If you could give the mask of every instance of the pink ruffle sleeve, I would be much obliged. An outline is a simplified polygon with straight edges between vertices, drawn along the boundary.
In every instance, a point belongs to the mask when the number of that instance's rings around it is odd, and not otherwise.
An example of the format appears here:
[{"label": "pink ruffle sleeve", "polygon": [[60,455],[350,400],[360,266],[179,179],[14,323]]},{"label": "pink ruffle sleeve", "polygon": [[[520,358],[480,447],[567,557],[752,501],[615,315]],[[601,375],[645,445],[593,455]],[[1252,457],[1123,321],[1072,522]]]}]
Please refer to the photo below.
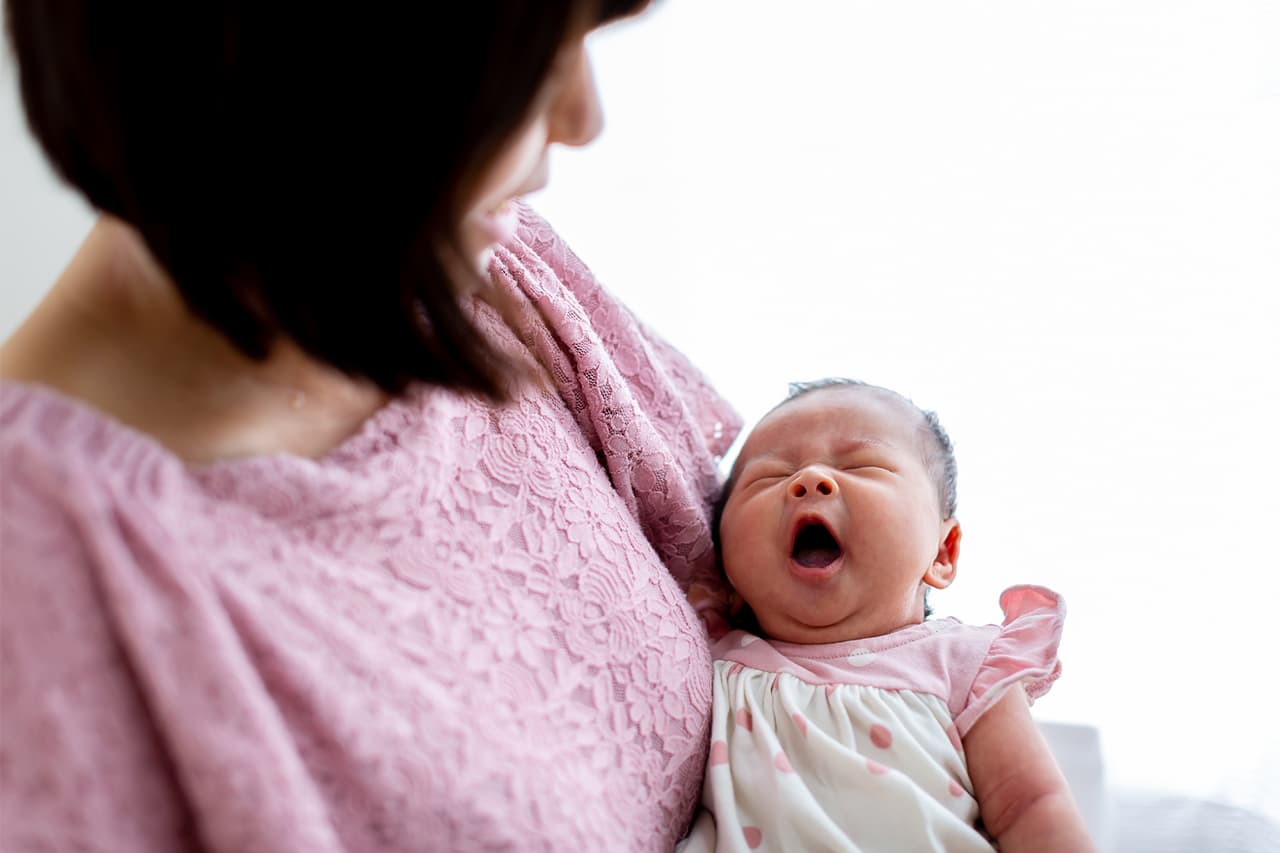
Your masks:
[{"label": "pink ruffle sleeve", "polygon": [[999,599],[1005,618],[975,676],[963,709],[956,717],[955,728],[962,739],[979,718],[1013,685],[1021,682],[1031,702],[1045,694],[1062,671],[1057,655],[1065,614],[1065,606],[1061,597],[1047,588],[1022,584],[1005,590]]}]

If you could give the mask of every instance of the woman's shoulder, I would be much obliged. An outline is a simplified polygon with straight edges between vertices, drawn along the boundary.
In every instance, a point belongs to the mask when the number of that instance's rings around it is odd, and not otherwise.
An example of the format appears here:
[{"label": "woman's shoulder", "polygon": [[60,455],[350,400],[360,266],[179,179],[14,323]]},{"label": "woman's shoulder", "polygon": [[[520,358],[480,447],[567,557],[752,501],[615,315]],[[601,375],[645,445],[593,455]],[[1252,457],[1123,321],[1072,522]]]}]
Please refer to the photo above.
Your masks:
[{"label": "woman's shoulder", "polygon": [[47,578],[53,565],[78,563],[92,552],[103,531],[117,525],[124,519],[145,511],[145,503],[160,504],[182,465],[159,446],[88,405],[45,386],[0,379],[0,497],[6,582],[38,565]]},{"label": "woman's shoulder", "polygon": [[113,470],[135,468],[141,465],[169,462],[179,467],[181,463],[158,444],[88,403],[47,385],[0,378],[0,450],[6,475],[37,479],[43,476],[104,475]]},{"label": "woman's shoulder", "polygon": [[[117,617],[133,612],[141,621],[158,615],[141,608],[118,610],[110,602],[112,584],[95,565],[105,559],[123,563],[108,538],[92,531],[120,521],[94,497],[101,492],[92,483],[103,467],[85,464],[98,450],[104,460],[112,457],[111,443],[89,412],[45,389],[0,380],[0,606],[0,668],[5,674],[0,690],[6,721],[0,728],[0,751],[13,778],[27,780],[5,790],[6,839],[63,848],[85,826],[75,821],[85,817],[129,849],[186,849],[186,829],[178,798],[171,796],[160,742],[148,722],[151,718],[127,660]],[[101,782],[94,791],[84,788],[85,772]]]},{"label": "woman's shoulder", "polygon": [[140,453],[139,442],[130,440],[129,431],[102,412],[47,385],[0,379],[0,468],[4,473],[6,508],[13,506],[15,501],[47,500],[82,490],[90,480],[107,475],[111,470],[138,465],[154,454]]}]

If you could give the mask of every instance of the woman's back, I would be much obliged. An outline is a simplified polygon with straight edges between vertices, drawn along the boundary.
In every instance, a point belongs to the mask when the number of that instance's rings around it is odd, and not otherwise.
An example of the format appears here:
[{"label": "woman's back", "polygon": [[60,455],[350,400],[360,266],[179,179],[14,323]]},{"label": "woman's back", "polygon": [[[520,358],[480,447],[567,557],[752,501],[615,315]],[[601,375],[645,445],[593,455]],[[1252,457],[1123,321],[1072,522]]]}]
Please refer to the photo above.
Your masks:
[{"label": "woman's back", "polygon": [[5,723],[0,732],[6,777],[1,847],[169,849],[183,842],[212,849],[669,849],[685,828],[699,791],[708,716],[710,662],[703,632],[680,588],[712,566],[705,507],[716,486],[714,462],[736,432],[735,417],[682,358],[644,333],[538,219],[527,213],[519,239],[495,257],[495,280],[521,304],[518,344],[495,315],[479,311],[481,327],[535,354],[556,387],[526,390],[506,407],[423,386],[380,410],[359,433],[317,461],[278,454],[191,468],[148,438],[48,390],[9,383],[0,400],[4,476],[2,646]]}]

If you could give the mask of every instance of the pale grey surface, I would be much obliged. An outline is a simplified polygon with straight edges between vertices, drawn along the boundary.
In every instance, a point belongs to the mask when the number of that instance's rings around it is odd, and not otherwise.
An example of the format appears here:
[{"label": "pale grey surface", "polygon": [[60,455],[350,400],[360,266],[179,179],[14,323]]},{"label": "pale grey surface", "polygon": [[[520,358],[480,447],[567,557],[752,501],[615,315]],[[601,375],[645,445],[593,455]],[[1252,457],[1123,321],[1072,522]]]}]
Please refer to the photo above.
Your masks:
[{"label": "pale grey surface", "polygon": [[1105,844],[1108,834],[1105,773],[1099,733],[1095,727],[1076,724],[1041,721],[1038,725],[1055,756],[1072,791],[1073,796],[1091,834],[1101,847]]},{"label": "pale grey surface", "polygon": [[1105,776],[1103,756],[1098,730],[1090,726],[1040,721],[1039,727],[1057,758],[1092,836],[1103,853],[1280,853],[1280,826],[1260,813],[1211,800],[1199,800],[1172,793],[1109,787]]},{"label": "pale grey surface", "polygon": [[1104,849],[1117,853],[1280,853],[1280,826],[1257,813],[1226,804],[1166,794],[1137,791],[1120,791],[1113,795],[1111,805],[1110,846]]}]

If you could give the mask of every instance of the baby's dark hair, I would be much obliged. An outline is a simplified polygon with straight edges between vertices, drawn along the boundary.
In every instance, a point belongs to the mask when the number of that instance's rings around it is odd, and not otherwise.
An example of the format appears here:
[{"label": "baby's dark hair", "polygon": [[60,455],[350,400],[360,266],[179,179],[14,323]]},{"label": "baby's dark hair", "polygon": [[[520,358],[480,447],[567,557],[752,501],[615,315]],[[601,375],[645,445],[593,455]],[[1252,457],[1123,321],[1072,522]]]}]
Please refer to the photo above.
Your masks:
[{"label": "baby's dark hair", "polygon": [[[957,464],[951,439],[934,411],[923,409],[908,398],[896,391],[859,380],[840,377],[829,377],[811,381],[789,383],[787,396],[767,412],[766,416],[805,395],[822,390],[841,387],[860,388],[893,396],[902,401],[920,414],[922,421],[922,451],[926,467],[934,477],[943,520],[954,517],[957,506]],[[728,583],[723,567],[720,525],[727,502],[736,482],[736,463],[734,470],[724,484],[714,507],[711,528],[713,542],[722,577]],[[735,626],[760,633],[754,616],[747,607],[744,613]],[[924,615],[927,619],[932,613],[927,589],[924,604]]]}]

